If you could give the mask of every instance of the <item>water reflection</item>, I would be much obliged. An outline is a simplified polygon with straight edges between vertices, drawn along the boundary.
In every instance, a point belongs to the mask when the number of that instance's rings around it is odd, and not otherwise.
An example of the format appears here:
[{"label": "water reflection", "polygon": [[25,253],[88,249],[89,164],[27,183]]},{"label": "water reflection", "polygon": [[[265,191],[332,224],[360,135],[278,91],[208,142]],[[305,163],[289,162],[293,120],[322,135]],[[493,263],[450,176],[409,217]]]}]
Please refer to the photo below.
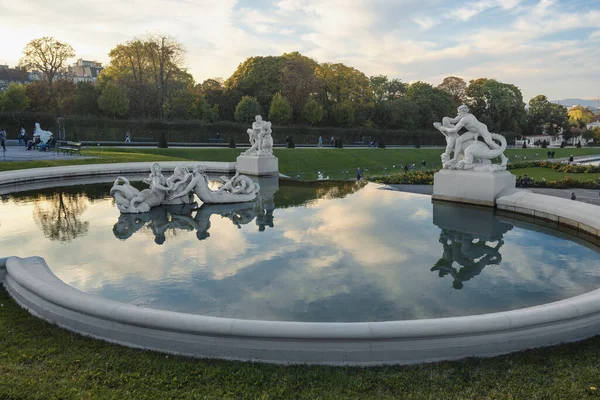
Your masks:
[{"label": "water reflection", "polygon": [[45,237],[51,240],[55,240],[63,242],[72,240],[87,233],[89,226],[89,221],[83,221],[79,218],[87,208],[88,202],[86,196],[79,194],[72,194],[60,191],[49,196],[41,196],[35,201],[33,212],[35,221],[41,227]]},{"label": "water reflection", "polygon": [[166,231],[171,230],[175,231],[179,230],[195,232],[198,240],[204,240],[210,237],[209,230],[211,226],[210,219],[213,214],[221,217],[230,219],[233,224],[240,228],[256,219],[259,231],[264,231],[266,226],[273,227],[273,214],[274,206],[272,201],[264,201],[260,195],[256,201],[243,203],[225,204],[204,204],[199,208],[195,208],[196,204],[175,206],[165,206],[153,207],[148,213],[138,214],[120,214],[113,228],[113,233],[116,238],[123,240],[129,239],[135,233],[144,228],[152,232],[155,244],[162,245],[166,239]]},{"label": "water reflection", "polygon": [[[459,290],[463,288],[463,282],[470,280],[481,273],[485,267],[500,264],[502,260],[500,249],[504,244],[503,235],[514,227],[512,225],[498,220],[492,210],[472,207],[462,207],[445,203],[433,203],[433,216],[434,222],[441,230],[439,241],[443,247],[443,255],[430,270],[439,272],[439,277],[444,277],[449,275],[453,277],[452,288]],[[455,262],[460,268],[453,267]],[[489,246],[488,242],[497,243]]]}]

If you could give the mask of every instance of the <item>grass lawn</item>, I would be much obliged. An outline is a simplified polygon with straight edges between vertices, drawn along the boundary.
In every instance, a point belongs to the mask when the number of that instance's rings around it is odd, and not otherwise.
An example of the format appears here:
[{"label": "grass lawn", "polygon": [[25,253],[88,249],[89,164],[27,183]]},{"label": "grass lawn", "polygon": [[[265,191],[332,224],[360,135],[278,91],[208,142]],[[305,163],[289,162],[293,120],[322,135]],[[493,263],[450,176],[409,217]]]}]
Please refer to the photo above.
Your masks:
[{"label": "grass lawn", "polygon": [[238,398],[267,399],[299,398],[322,399],[359,398],[363,399],[408,398],[441,399],[490,398],[509,399],[584,399],[598,396],[598,391],[590,387],[600,387],[600,336],[578,343],[528,351],[489,359],[476,359],[411,366],[359,368],[303,366],[279,366],[263,364],[194,359],[126,348],[73,334],[33,317],[16,305],[5,290],[0,287],[0,399],[97,398],[134,399]]},{"label": "grass lawn", "polygon": [[553,170],[548,168],[534,167],[535,168],[527,168],[511,169],[510,172],[517,176],[521,176],[528,175],[528,177],[538,180],[544,178],[549,181],[552,180],[560,180],[566,178],[570,178],[576,180],[595,180],[600,179],[600,173],[566,173],[558,171]]},{"label": "grass lawn", "polygon": [[[278,366],[262,364],[193,359],[131,349],[76,335],[33,317],[16,305],[4,289],[0,287],[0,399],[99,398],[129,399],[190,398],[237,398],[270,399],[295,398],[322,399],[359,398],[363,399],[410,398],[439,399],[443,398],[582,399],[600,397],[600,336],[582,342],[529,351],[488,359],[476,359],[412,366],[365,368],[298,366]],[[304,179],[314,178],[318,169],[338,178],[342,169],[349,169],[352,178],[356,167],[374,169],[403,163],[438,162],[442,149],[275,149],[283,174],[301,174]],[[37,162],[0,162],[0,171],[47,166],[135,161],[200,160],[234,161],[240,149],[116,149],[84,150],[85,154],[100,157],[96,159]],[[556,149],[556,156],[599,154],[600,149]],[[538,178],[537,173],[566,175],[549,169],[529,168],[513,171]],[[519,155],[530,159],[535,157],[536,150],[508,150],[509,158]],[[545,158],[545,152],[537,151],[539,158]],[[585,178],[597,174],[578,174]]]},{"label": "grass lawn", "polygon": [[[333,178],[344,178],[345,172],[348,178],[353,178],[357,167],[361,168],[365,176],[392,172],[400,169],[403,164],[414,164],[419,169],[421,161],[425,160],[429,168],[439,168],[442,149],[417,149],[413,148],[391,149],[356,149],[350,148],[340,149],[324,148],[320,149],[308,148],[286,149],[278,148],[273,151],[279,160],[280,172],[293,177],[299,176],[302,180],[313,180],[317,178],[317,171],[321,171]],[[235,161],[241,149],[213,148],[171,148],[167,149],[147,148],[95,148],[82,150],[82,154],[96,158],[87,159],[17,162],[0,162],[0,171],[63,165],[151,161],[203,160],[208,161]],[[546,149],[509,149],[506,153],[510,160],[527,160],[546,159]],[[555,149],[557,159],[572,155],[579,156],[600,154],[600,149],[586,148]]]}]

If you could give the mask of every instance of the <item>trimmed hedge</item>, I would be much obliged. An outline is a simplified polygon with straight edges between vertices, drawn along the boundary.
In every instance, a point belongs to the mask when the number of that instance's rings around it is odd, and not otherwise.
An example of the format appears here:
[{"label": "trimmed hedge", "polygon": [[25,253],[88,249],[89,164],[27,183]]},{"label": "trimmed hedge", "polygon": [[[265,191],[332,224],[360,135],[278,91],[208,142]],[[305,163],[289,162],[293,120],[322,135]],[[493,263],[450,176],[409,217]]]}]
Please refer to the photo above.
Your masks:
[{"label": "trimmed hedge", "polygon": [[[36,122],[40,122],[42,128],[57,133],[61,128],[65,129],[67,139],[81,141],[124,141],[125,132],[129,131],[134,142],[138,137],[158,141],[161,132],[165,133],[168,142],[207,143],[209,138],[215,138],[217,132],[223,137],[232,137],[236,143],[248,143],[247,129],[250,125],[226,121],[211,123],[195,121],[162,122],[155,120],[115,120],[92,117],[64,117],[59,121],[50,114],[38,113],[0,113],[0,126],[5,127],[10,138],[15,138],[22,125],[30,134]],[[445,137],[435,130],[427,131],[385,130],[361,128],[316,127],[302,126],[273,126],[273,135],[276,143],[283,143],[287,136],[293,135],[296,143],[309,144],[317,144],[320,136],[328,143],[330,137],[339,137],[345,145],[363,141],[363,137],[375,137],[389,145],[413,145],[417,143],[424,145],[445,145]]]}]

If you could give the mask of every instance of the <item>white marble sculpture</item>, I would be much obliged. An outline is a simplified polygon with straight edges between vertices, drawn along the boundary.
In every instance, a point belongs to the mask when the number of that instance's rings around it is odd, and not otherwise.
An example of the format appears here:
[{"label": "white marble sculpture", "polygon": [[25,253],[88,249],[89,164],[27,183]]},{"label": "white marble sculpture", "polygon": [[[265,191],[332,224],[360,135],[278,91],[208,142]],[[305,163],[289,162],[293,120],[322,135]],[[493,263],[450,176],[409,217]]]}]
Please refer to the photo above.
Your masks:
[{"label": "white marble sculpture", "polygon": [[33,136],[39,136],[42,143],[47,143],[50,138],[53,134],[52,132],[41,129],[40,124],[36,122],[35,124],[35,128],[33,134]]},{"label": "white marble sculpture", "polygon": [[252,123],[252,128],[247,130],[251,146],[248,150],[244,151],[242,155],[254,156],[267,155],[272,155],[273,139],[271,135],[271,121],[264,121],[260,115],[255,116],[255,122]]},{"label": "white marble sculpture", "polygon": [[151,186],[141,191],[132,186],[126,178],[118,177],[110,191],[111,196],[113,196],[118,209],[123,213],[144,213],[149,212],[151,208],[160,205],[166,205],[189,204],[194,202],[194,193],[205,203],[235,203],[251,201],[255,199],[260,187],[249,178],[238,174],[231,178],[221,177],[221,187],[217,190],[210,190],[208,179],[202,167],[196,165],[191,173],[183,166],[176,167],[172,176],[166,179],[162,174],[158,163],[153,163],[151,169],[151,173],[143,182]]},{"label": "white marble sculpture", "polygon": [[[458,109],[458,114],[456,118],[444,117],[442,123],[437,122],[433,125],[446,136],[447,146],[442,156],[443,169],[453,169],[492,172],[506,170],[507,157],[503,154],[507,146],[506,139],[501,135],[489,132],[486,125],[482,123],[471,113],[466,105],[461,105]],[[492,164],[490,160],[501,157],[501,164]],[[459,136],[458,132],[464,127],[468,131]],[[477,141],[480,135],[485,142]],[[493,141],[497,140],[500,144]]]}]

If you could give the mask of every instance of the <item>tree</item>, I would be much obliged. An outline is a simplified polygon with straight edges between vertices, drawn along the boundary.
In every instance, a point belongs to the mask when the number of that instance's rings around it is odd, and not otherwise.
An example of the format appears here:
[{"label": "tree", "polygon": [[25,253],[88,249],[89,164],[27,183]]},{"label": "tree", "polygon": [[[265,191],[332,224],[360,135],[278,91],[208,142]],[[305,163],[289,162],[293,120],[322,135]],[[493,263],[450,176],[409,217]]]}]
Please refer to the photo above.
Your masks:
[{"label": "tree", "polygon": [[462,105],[465,101],[465,93],[467,86],[465,81],[461,78],[453,76],[450,76],[443,79],[443,81],[437,88],[446,92],[451,96],[456,106]]},{"label": "tree", "polygon": [[42,37],[29,42],[23,51],[23,57],[19,60],[19,65],[27,70],[37,70],[43,73],[45,78],[51,87],[53,82],[57,76],[66,75],[68,71],[66,62],[69,58],[73,58],[75,55],[73,48],[67,43],[58,41],[52,37]]},{"label": "tree", "polygon": [[501,132],[520,132],[522,126],[525,121],[525,110],[521,92],[515,85],[502,83],[492,79],[481,78],[471,81],[464,94],[467,96],[466,102],[469,107],[471,112],[478,117],[480,121],[489,121],[488,127],[490,131]]},{"label": "tree", "polygon": [[126,115],[129,108],[129,101],[127,97],[117,85],[113,84],[109,84],[104,87],[101,94],[98,99],[98,105],[101,111],[106,115],[114,118],[118,117],[122,117]]},{"label": "tree", "polygon": [[30,101],[26,93],[26,89],[24,85],[20,84],[10,83],[7,90],[2,93],[0,91],[0,109],[4,112],[22,112],[26,110],[29,106]]},{"label": "tree", "polygon": [[585,127],[589,123],[590,123],[595,116],[594,112],[588,107],[577,105],[572,107],[568,110],[569,122],[572,126],[581,127]]},{"label": "tree", "polygon": [[174,98],[178,96],[194,83],[192,77],[182,66],[185,51],[182,45],[176,40],[170,36],[150,34],[142,38],[137,38],[119,45],[110,51],[111,62],[101,73],[98,80],[98,86],[102,92],[104,85],[111,83],[120,87],[128,96],[132,109],[131,114],[143,117],[154,116],[163,120],[168,113]]},{"label": "tree", "polygon": [[292,108],[293,118],[294,121],[300,121],[303,109],[311,94],[316,92],[319,87],[319,83],[315,73],[318,63],[314,60],[304,56],[297,52],[283,54],[282,58],[284,59],[283,65],[281,69],[281,93],[289,102]]},{"label": "tree", "polygon": [[352,126],[347,124],[350,118],[360,125],[369,118],[365,110],[371,106],[373,97],[369,80],[364,73],[340,63],[323,63],[318,66],[315,73],[320,83],[319,97],[327,113],[335,124],[345,126]]},{"label": "tree", "polygon": [[392,116],[392,121],[389,127],[397,129],[413,130],[417,129],[419,122],[419,107],[413,102],[405,98],[399,98],[389,102],[389,104]]},{"label": "tree", "polygon": [[332,110],[332,118],[336,125],[343,127],[350,127],[354,124],[355,120],[354,106],[350,100],[346,100],[339,103],[334,103]]},{"label": "tree", "polygon": [[42,81],[34,81],[26,86],[26,92],[27,96],[30,100],[30,105],[28,111],[35,112],[54,112],[55,108],[55,99],[51,92],[51,90],[47,83]]},{"label": "tree", "polygon": [[270,105],[271,100],[276,93],[281,91],[281,72],[285,61],[283,57],[267,56],[269,57],[251,57],[241,63],[231,77],[225,81],[225,87],[230,91],[240,96],[248,96],[256,98],[259,103],[268,109]]},{"label": "tree", "polygon": [[436,88],[429,84],[421,82],[417,82],[409,85],[405,98],[412,102],[418,111],[415,117],[417,129],[428,129],[432,126],[433,122],[441,121],[444,116],[452,115],[456,115],[456,107],[449,94],[446,92]]},{"label": "tree", "polygon": [[55,107],[53,111],[55,113],[59,116],[71,115],[73,111],[77,88],[75,84],[71,81],[63,79],[55,80],[52,90],[52,95],[55,102]]},{"label": "tree", "polygon": [[74,101],[73,112],[78,115],[99,115],[98,100],[99,94],[94,84],[90,82],[79,82],[77,85]]},{"label": "tree", "polygon": [[234,115],[236,121],[244,123],[249,123],[254,121],[255,116],[261,114],[261,108],[259,103],[256,98],[249,96],[243,96],[239,103],[237,104]]},{"label": "tree", "polygon": [[281,93],[276,93],[273,97],[269,111],[269,119],[277,123],[284,124],[289,123],[292,118],[292,108],[286,98],[281,95]]},{"label": "tree", "polygon": [[303,114],[302,112],[303,119],[311,125],[315,125],[321,122],[324,112],[323,107],[317,100],[312,97],[310,97],[305,104],[303,108]]},{"label": "tree", "polygon": [[406,91],[407,85],[401,82],[401,80],[397,78],[390,80],[384,75],[377,75],[369,78],[371,88],[373,95],[373,99],[376,104],[381,101],[397,99],[404,95]]},{"label": "tree", "polygon": [[147,36],[144,42],[144,49],[149,62],[150,70],[152,74],[155,90],[158,97],[158,113],[160,121],[164,120],[164,106],[168,99],[167,94],[168,90],[168,86],[177,81],[188,80],[188,83],[193,83],[193,79],[181,66],[185,52],[183,45],[179,42],[170,36],[154,34]]}]

